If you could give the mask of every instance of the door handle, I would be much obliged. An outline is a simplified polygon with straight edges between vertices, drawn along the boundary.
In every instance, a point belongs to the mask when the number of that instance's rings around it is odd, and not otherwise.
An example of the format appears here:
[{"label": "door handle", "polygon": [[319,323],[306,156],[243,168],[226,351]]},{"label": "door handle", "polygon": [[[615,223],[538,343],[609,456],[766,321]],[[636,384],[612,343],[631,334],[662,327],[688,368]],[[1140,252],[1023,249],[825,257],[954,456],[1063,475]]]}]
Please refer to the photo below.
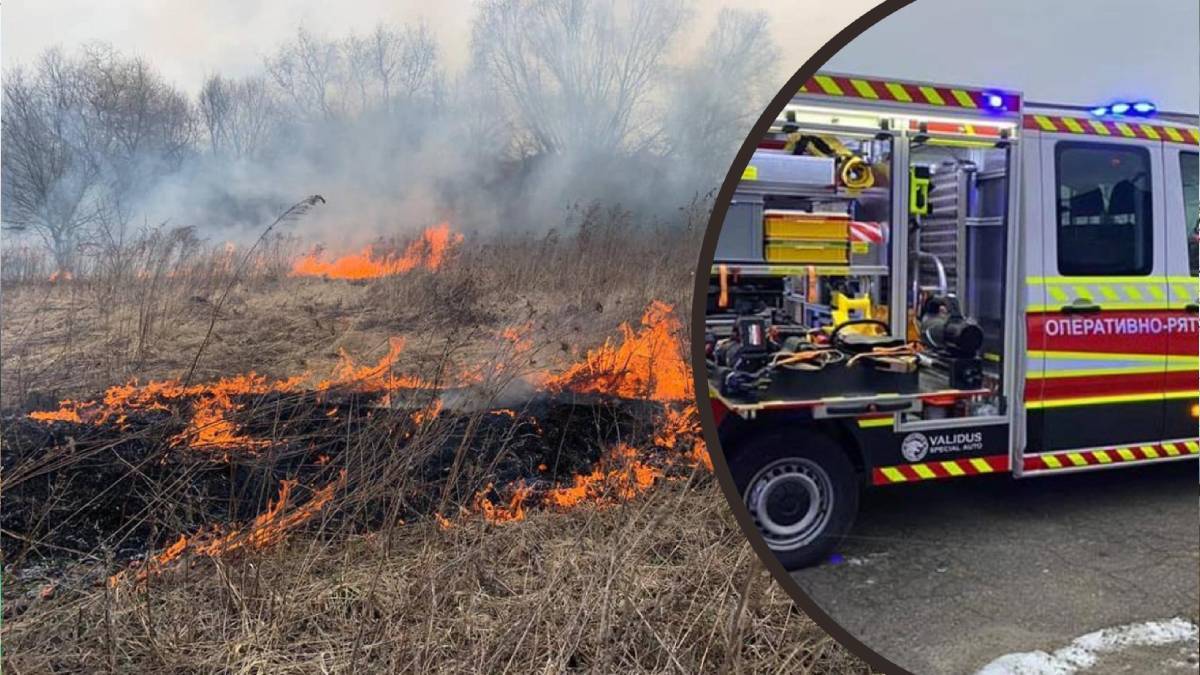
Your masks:
[{"label": "door handle", "polygon": [[1098,313],[1101,311],[1101,307],[1090,299],[1090,298],[1076,298],[1072,303],[1060,307],[1060,311],[1065,314],[1087,314]]}]

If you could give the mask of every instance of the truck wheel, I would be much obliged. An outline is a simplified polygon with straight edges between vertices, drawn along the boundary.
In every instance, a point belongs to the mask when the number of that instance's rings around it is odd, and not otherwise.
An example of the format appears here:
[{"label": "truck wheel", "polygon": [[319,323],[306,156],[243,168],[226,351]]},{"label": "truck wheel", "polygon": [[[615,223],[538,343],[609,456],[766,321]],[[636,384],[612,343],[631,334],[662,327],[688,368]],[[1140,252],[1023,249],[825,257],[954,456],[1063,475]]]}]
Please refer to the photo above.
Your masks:
[{"label": "truck wheel", "polygon": [[858,509],[859,487],[854,468],[846,454],[826,435],[815,433],[799,435],[775,434],[749,440],[731,460],[730,467],[733,479],[759,533],[786,569],[795,570],[821,562],[848,533]]}]

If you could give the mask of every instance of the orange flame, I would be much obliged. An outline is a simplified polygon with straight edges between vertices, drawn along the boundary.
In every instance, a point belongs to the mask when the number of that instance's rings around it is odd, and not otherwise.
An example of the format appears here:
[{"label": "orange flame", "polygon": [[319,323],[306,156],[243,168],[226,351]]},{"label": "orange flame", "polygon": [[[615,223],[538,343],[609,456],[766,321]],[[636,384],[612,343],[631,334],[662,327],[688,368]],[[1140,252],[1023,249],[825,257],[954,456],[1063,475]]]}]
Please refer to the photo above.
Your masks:
[{"label": "orange flame", "polygon": [[647,398],[661,402],[691,400],[691,371],[683,358],[680,339],[681,327],[679,320],[673,316],[673,306],[655,300],[647,308],[641,320],[641,328],[636,331],[626,323],[621,325],[622,340],[616,344],[608,339],[601,347],[588,351],[584,360],[570,367],[560,375],[549,378],[545,385],[550,389],[567,390],[583,393],[605,393],[630,398]]},{"label": "orange flame", "polygon": [[463,241],[463,235],[452,231],[446,222],[425,229],[421,237],[409,243],[400,255],[377,252],[374,246],[368,246],[357,252],[328,261],[323,259],[320,251],[315,250],[294,262],[291,276],[313,276],[337,279],[360,280],[403,274],[419,268],[435,271],[440,268],[450,251]]},{"label": "orange flame", "polygon": [[[260,514],[246,529],[235,529],[223,534],[218,530],[206,533],[199,533],[190,538],[182,535],[170,546],[151,558],[137,569],[134,579],[140,584],[151,576],[160,574],[174,561],[190,550],[195,557],[218,557],[244,550],[259,550],[269,548],[282,542],[290,531],[309,520],[323,509],[332,499],[337,488],[345,482],[346,472],[342,469],[337,480],[315,491],[307,501],[291,510],[287,508],[291,493],[297,484],[295,480],[285,480],[281,482],[277,499],[269,502],[267,510]],[[129,570],[110,576],[108,580],[110,587],[118,586]]]}]

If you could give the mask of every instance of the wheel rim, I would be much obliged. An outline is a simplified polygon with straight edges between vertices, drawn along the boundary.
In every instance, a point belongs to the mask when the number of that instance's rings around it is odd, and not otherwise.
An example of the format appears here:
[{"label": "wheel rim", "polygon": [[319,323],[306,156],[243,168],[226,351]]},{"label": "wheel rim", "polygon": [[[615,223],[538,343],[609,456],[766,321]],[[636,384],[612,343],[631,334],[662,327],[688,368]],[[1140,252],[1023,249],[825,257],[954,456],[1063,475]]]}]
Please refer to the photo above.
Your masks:
[{"label": "wheel rim", "polygon": [[745,501],[757,528],[772,549],[789,550],[805,546],[822,534],[830,519],[834,502],[832,482],[826,471],[813,461],[803,458],[787,458],[774,461],[756,473],[750,482],[745,494]]}]

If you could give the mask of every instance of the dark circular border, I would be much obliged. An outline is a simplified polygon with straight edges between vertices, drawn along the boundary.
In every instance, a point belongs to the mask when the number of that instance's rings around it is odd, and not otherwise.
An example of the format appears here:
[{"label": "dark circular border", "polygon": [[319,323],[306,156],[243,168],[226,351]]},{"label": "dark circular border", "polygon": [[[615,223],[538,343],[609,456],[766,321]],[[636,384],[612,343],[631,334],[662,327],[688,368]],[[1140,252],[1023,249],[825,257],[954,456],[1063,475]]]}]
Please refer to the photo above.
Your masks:
[{"label": "dark circular border", "polygon": [[839,625],[808,596],[790,576],[767,547],[766,542],[759,536],[734,484],[717,436],[715,420],[709,402],[707,381],[703,365],[705,361],[704,343],[706,298],[711,267],[721,226],[736,186],[757,145],[757,140],[768,131],[771,124],[802,85],[839,51],[869,28],[916,0],[886,0],[850,24],[814,53],[785,84],[756,122],[734,159],[716,198],[703,240],[695,273],[691,320],[693,378],[704,438],[713,461],[717,479],[740,527],[757,555],[775,579],[801,609],[822,629],[872,668],[881,672],[902,675],[912,674],[880,655]]}]

